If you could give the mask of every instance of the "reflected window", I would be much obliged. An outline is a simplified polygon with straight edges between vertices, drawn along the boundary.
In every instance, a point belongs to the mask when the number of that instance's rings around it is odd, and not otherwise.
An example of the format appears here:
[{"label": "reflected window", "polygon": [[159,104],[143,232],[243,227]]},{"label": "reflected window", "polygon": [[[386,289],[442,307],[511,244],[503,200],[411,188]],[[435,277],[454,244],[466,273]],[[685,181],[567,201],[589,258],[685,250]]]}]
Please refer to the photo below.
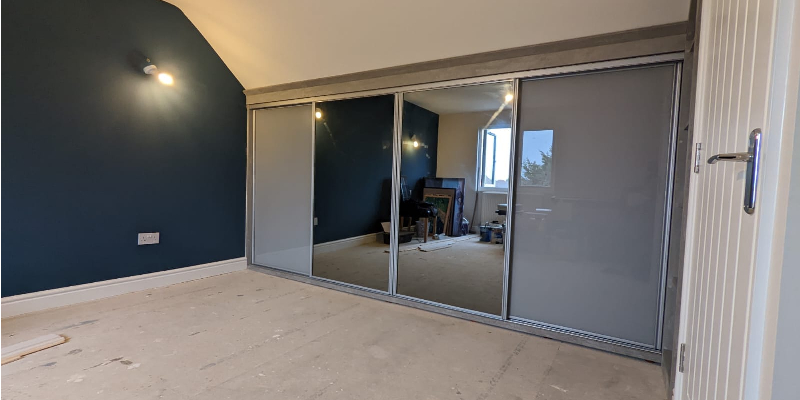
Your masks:
[{"label": "reflected window", "polygon": [[519,185],[523,186],[542,187],[550,187],[552,182],[552,163],[553,141],[553,130],[541,130],[537,131],[523,131],[522,143],[521,166]]},{"label": "reflected window", "polygon": [[490,188],[508,188],[509,170],[510,166],[511,128],[499,128],[497,129],[485,129],[481,131],[483,145],[482,150],[482,162],[479,164],[483,171],[479,171],[481,187]]}]

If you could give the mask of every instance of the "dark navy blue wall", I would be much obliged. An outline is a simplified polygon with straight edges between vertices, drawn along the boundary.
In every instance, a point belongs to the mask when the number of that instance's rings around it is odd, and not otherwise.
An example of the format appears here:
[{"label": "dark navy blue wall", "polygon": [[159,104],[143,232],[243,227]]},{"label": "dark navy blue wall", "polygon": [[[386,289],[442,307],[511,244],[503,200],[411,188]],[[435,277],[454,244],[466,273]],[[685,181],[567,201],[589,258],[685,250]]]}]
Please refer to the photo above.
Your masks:
[{"label": "dark navy blue wall", "polygon": [[[402,138],[403,144],[402,151],[401,174],[406,177],[406,182],[412,190],[412,199],[422,200],[425,177],[436,177],[439,115],[407,101],[403,105],[403,131]],[[415,136],[419,143],[419,147],[415,148],[410,144]]]},{"label": "dark navy blue wall", "polygon": [[394,95],[378,96],[327,102],[316,104],[324,116],[316,122],[314,198],[314,211],[319,223],[314,230],[314,244],[323,243],[382,231],[380,222],[390,222],[391,204],[391,181],[393,152],[392,148],[394,124]]},{"label": "dark navy blue wall", "polygon": [[[244,256],[246,114],[243,88],[188,19],[177,8],[157,0],[130,0],[38,1],[11,0],[2,2],[2,296],[7,296],[236,258]],[[176,85],[169,87],[161,85],[130,66],[127,56],[137,50],[149,56],[159,68],[173,73]],[[137,232],[161,232],[161,245],[136,246]]]}]

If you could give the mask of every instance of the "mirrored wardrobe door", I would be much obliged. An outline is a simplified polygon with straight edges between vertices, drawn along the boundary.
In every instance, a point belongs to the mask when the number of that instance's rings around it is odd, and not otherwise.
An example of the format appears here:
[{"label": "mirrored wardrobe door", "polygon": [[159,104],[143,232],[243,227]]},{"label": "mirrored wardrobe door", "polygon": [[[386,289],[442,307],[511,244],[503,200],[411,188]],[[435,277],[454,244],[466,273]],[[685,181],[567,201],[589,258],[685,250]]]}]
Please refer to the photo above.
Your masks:
[{"label": "mirrored wardrobe door", "polygon": [[314,188],[313,276],[382,291],[389,291],[390,256],[388,231],[390,233],[394,121],[394,94],[315,103]]},{"label": "mirrored wardrobe door", "polygon": [[312,154],[312,111],[310,104],[286,107],[253,110],[254,137],[253,142],[254,153],[253,180],[253,251],[252,260],[254,264],[308,275],[311,270],[311,208]]},{"label": "mirrored wardrobe door", "polygon": [[502,307],[505,226],[511,147],[511,112],[513,96],[511,82],[494,83],[403,93],[402,112],[400,183],[400,203],[398,219],[398,239],[397,294],[488,314],[500,315]]}]

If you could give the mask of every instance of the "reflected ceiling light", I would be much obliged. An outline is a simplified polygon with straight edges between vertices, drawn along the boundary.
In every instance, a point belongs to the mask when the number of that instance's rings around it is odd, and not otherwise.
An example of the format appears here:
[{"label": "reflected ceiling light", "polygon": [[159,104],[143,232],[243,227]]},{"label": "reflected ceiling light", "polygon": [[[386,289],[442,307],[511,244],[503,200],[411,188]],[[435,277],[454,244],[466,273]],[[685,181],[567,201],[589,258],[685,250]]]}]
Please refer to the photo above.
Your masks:
[{"label": "reflected ceiling light", "polygon": [[512,101],[514,97],[513,94],[509,93],[505,95],[505,100],[506,102],[510,102]]},{"label": "reflected ceiling light", "polygon": [[416,149],[416,147],[419,147],[419,142],[416,140],[413,141],[413,145]]},{"label": "reflected ceiling light", "polygon": [[315,115],[316,119],[321,119],[322,117],[322,113],[320,109],[318,107],[315,112]]}]

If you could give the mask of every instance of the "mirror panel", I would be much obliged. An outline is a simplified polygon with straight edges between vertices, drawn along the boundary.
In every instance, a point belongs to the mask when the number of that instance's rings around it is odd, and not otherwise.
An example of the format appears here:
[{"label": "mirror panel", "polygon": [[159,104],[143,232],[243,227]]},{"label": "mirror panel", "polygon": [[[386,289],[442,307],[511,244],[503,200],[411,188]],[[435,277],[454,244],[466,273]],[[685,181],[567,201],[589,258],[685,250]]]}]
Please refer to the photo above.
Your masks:
[{"label": "mirror panel", "polygon": [[316,103],[314,158],[314,225],[313,275],[319,277],[383,291],[389,291],[390,261],[388,239],[384,242],[384,224],[388,228],[391,218],[391,200],[394,122],[394,95],[376,96]]},{"label": "mirror panel", "polygon": [[504,207],[507,202],[507,192],[510,166],[512,82],[495,83],[404,93],[403,99],[401,155],[397,294],[494,315],[501,314],[504,258],[503,242],[505,222]]}]

